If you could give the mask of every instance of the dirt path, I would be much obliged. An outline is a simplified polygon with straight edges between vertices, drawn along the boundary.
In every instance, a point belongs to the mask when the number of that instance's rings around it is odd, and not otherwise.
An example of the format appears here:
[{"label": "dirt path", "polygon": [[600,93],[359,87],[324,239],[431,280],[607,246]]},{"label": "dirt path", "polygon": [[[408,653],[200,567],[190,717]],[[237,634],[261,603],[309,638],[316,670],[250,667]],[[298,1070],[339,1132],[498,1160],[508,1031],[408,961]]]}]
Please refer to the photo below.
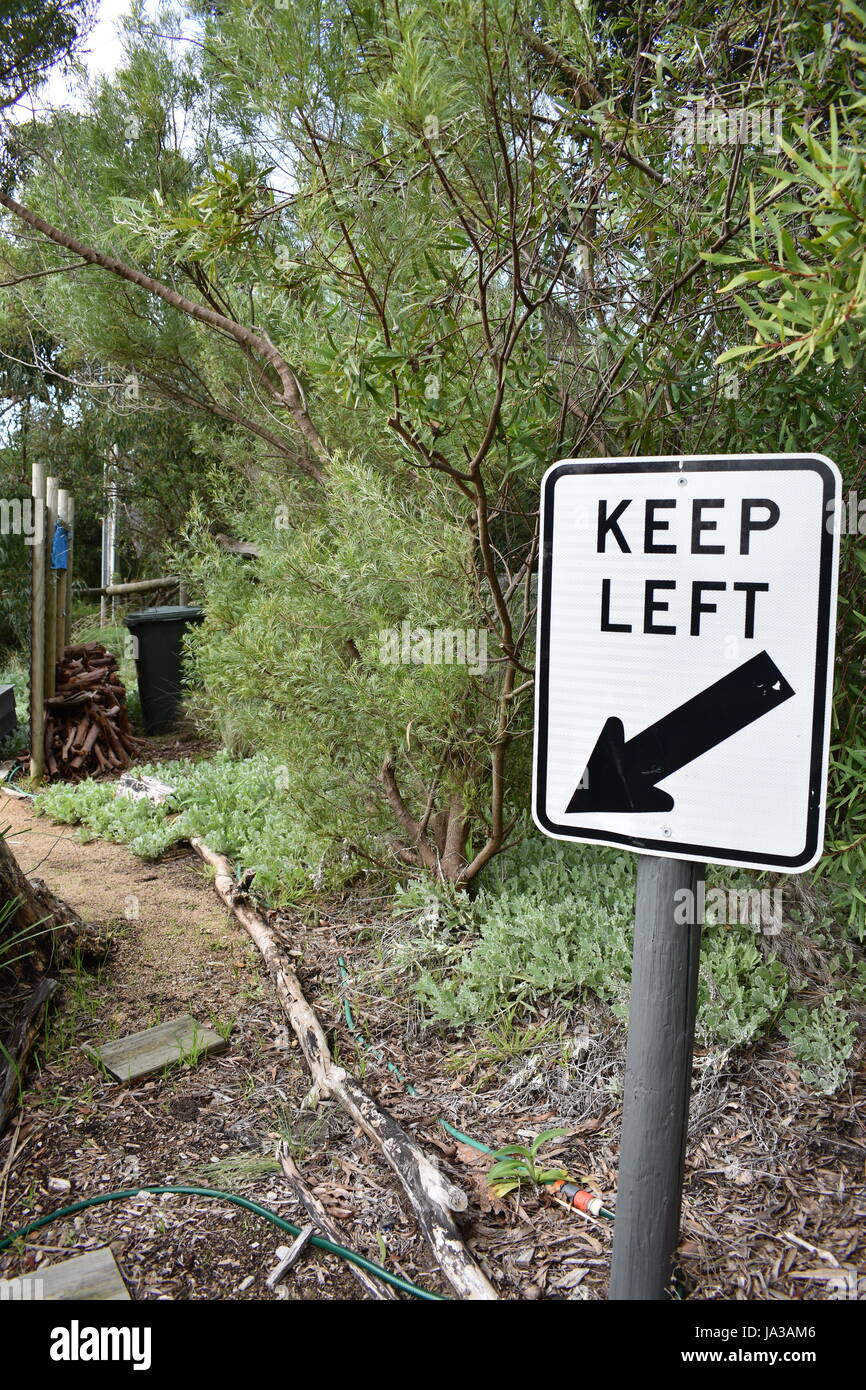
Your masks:
[{"label": "dirt path", "polygon": [[[208,872],[191,850],[180,847],[157,864],[146,864],[121,846],[95,839],[84,845],[73,827],[55,825],[34,813],[28,802],[3,795],[0,822],[25,874],[40,877],[87,920],[113,924],[119,951],[98,974],[67,971],[36,1072],[29,1073],[25,1103],[0,1146],[0,1231],[6,1232],[45,1212],[103,1190],[192,1180],[233,1191],[255,1179],[257,1198],[295,1221],[294,1203],[283,1195],[269,1156],[278,1137],[292,1137],[300,1153],[306,1147],[296,1111],[309,1083],[284,1029],[254,948],[214,894]],[[354,1296],[356,1287],[339,1261],[313,1254],[279,1294],[266,1290],[265,1281],[287,1236],[260,1220],[219,1202],[174,1195],[98,1207],[34,1235],[25,1252],[0,1256],[0,1277],[11,1277],[110,1242],[133,1298],[305,1298]],[[84,1043],[102,1042],[187,1012],[230,1036],[228,1052],[127,1088],[104,1079],[81,1049]]]},{"label": "dirt path", "polygon": [[[301,1111],[310,1082],[253,946],[216,898],[206,868],[182,845],[157,864],[144,864],[123,847],[96,840],[83,846],[75,831],[34,816],[28,804],[4,796],[0,814],[19,862],[89,919],[114,923],[119,949],[98,977],[68,971],[18,1118],[0,1145],[0,1232],[98,1191],[191,1180],[250,1196],[303,1225],[271,1158],[278,1138],[288,1142],[305,1177],[340,1225],[349,1245],[433,1292],[448,1293],[387,1167],[336,1105]],[[388,960],[403,931],[388,902],[350,893],[273,918],[341,1064],[349,1066],[471,1196],[463,1232],[481,1265],[507,1298],[604,1299],[612,1231],[565,1212],[533,1191],[491,1200],[487,1156],[442,1133],[437,1116],[490,1145],[528,1141],[542,1129],[561,1125],[566,1136],[549,1157],[604,1195],[616,1191],[624,1035],[610,1008],[590,996],[578,998],[562,1026],[588,1046],[567,1062],[557,1029],[486,1038],[423,1027]],[[861,1297],[865,1074],[860,1064],[837,1097],[816,1096],[801,1084],[782,1039],[773,1036],[738,1054],[696,1054],[680,1250],[684,1297],[695,1299],[789,1300]],[[14,1276],[80,1251],[111,1243],[128,1288],[136,1299],[337,1299],[357,1296],[357,1286],[336,1257],[308,1253],[276,1294],[264,1283],[287,1237],[265,1223],[218,1201],[176,1195],[105,1205],[34,1234],[25,1250],[0,1256],[0,1276]],[[228,1052],[127,1088],[105,1079],[82,1051],[82,1043],[101,1042],[186,1012],[230,1035]],[[348,999],[374,1051],[347,1029],[342,1000]],[[341,960],[346,959],[350,984],[344,992]]]},{"label": "dirt path", "polygon": [[158,994],[162,1006],[182,1012],[189,1006],[221,1002],[223,992],[213,990],[222,975],[232,975],[232,946],[243,948],[243,940],[210,888],[207,873],[191,850],[179,849],[173,857],[151,865],[131,854],[125,847],[96,839],[83,843],[75,827],[56,824],[35,814],[28,802],[3,795],[0,811],[8,842],[26,875],[41,877],[86,920],[114,924],[123,948],[113,969],[115,1002],[127,1004],[122,1026],[145,1027],[150,1020],[151,994]]}]

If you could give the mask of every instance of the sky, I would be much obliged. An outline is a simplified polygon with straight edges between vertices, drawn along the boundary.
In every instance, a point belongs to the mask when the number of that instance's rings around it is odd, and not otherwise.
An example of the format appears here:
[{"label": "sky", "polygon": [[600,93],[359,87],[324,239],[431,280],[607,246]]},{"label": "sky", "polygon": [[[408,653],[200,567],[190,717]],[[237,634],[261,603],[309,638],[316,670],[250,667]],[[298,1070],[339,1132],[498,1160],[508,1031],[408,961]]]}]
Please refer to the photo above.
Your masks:
[{"label": "sky", "polygon": [[[87,69],[89,76],[110,75],[118,65],[122,56],[118,25],[119,19],[130,12],[132,0],[99,0],[96,23],[88,37],[76,51],[77,58]],[[38,111],[63,106],[75,108],[81,105],[75,94],[75,79],[58,65],[50,72],[47,80],[34,95],[18,103],[15,113],[21,121],[29,119],[34,109]]]}]

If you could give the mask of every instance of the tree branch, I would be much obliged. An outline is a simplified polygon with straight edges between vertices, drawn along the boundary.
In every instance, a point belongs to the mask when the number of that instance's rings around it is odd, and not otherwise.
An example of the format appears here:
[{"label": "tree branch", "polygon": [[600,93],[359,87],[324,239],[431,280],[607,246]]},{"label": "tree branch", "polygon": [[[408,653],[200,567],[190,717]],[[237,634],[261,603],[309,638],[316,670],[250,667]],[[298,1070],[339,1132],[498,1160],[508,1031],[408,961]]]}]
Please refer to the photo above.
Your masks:
[{"label": "tree branch", "polygon": [[[281,398],[320,465],[325,466],[331,461],[328,451],[307,412],[301,388],[295,373],[265,333],[252,330],[212,308],[196,303],[150,276],[81,242],[49,223],[0,190],[0,204],[45,237],[76,255],[84,262],[98,266],[112,274],[157,296],[170,306],[199,322],[228,335],[240,346],[260,354],[276,372],[282,387]],[[309,461],[303,461],[303,470],[322,484],[324,480],[323,468]]]}]

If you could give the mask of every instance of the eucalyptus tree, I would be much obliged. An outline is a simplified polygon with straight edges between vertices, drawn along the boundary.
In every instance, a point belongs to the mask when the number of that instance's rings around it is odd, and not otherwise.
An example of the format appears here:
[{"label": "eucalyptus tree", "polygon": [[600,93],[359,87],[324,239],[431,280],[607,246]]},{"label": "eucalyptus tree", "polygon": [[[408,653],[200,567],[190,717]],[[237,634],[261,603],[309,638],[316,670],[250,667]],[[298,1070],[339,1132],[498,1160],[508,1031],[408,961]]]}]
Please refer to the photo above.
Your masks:
[{"label": "eucalyptus tree", "polygon": [[[780,158],[772,170],[783,195],[773,207],[751,210],[749,239],[735,253],[717,257],[728,278],[720,291],[724,304],[734,303],[745,317],[737,340],[719,357],[721,362],[736,362],[750,372],[785,363],[788,381],[806,408],[796,447],[824,447],[842,463],[847,487],[838,514],[827,520],[841,531],[840,595],[830,797],[832,840],[821,869],[836,886],[834,906],[862,938],[866,933],[866,901],[862,888],[866,863],[866,818],[862,796],[866,764],[866,621],[862,596],[866,564],[866,468],[862,448],[866,327],[866,131],[863,78],[866,67],[866,10],[848,0],[836,7],[831,28],[837,60],[833,81],[806,102],[779,147]],[[798,58],[803,70],[808,55]]]},{"label": "eucalyptus tree", "polygon": [[0,4],[0,110],[11,107],[38,86],[51,66],[72,56],[77,43],[87,33],[94,17],[94,0],[3,0]]},{"label": "eucalyptus tree", "polygon": [[[283,770],[280,788],[306,816],[371,856],[384,836],[400,858],[420,862],[443,878],[466,883],[506,842],[525,798],[531,708],[538,479],[547,462],[569,455],[800,446],[816,380],[769,361],[747,374],[717,359],[742,339],[747,309],[717,295],[727,270],[712,260],[747,246],[754,217],[786,204],[777,169],[796,169],[775,138],[806,112],[823,111],[848,79],[847,27],[825,25],[826,6],[807,2],[790,18],[774,4],[592,5],[504,0],[324,0],[316,4],[221,1],[133,21],[125,69],[95,90],[84,117],[58,117],[28,133],[28,176],[1,197],[11,251],[30,278],[8,292],[76,351],[137,371],[148,389],[188,409],[216,463],[212,483],[221,500],[192,510],[188,541],[209,606],[197,643],[197,670],[216,721],[235,747],[270,747]],[[254,569],[214,539],[219,528],[242,534],[260,553]]]}]

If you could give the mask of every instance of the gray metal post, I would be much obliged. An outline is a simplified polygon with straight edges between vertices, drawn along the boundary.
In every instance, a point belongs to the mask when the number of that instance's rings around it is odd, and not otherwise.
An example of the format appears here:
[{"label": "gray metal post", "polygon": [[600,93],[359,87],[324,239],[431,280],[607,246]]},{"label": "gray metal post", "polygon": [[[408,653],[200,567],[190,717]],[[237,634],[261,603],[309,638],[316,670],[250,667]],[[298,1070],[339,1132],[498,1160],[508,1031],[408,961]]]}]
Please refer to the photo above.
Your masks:
[{"label": "gray metal post", "polygon": [[613,1300],[660,1300],[666,1297],[678,1237],[692,1065],[701,925],[675,922],[676,890],[689,889],[697,906],[697,881],[703,877],[703,866],[687,861],[638,855],[632,989],[624,1093],[624,1108],[609,1298]]}]

